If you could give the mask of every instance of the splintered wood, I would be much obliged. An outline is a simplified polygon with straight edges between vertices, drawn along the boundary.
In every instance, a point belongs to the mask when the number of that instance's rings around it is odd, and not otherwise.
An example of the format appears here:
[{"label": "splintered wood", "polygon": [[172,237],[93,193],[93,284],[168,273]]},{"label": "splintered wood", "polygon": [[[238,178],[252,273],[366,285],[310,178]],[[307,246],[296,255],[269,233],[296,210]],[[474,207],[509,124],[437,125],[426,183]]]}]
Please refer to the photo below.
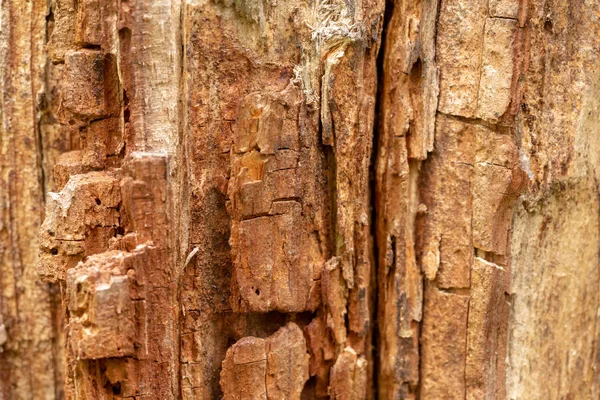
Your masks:
[{"label": "splintered wood", "polygon": [[445,0],[440,2],[424,1],[401,1],[394,5],[389,27],[395,30],[387,35],[384,51],[381,99],[383,118],[379,122],[379,139],[376,172],[376,237],[379,251],[378,288],[378,311],[380,364],[378,390],[382,398],[442,398],[453,399],[504,398],[507,310],[505,294],[509,292],[509,239],[513,206],[527,179],[519,163],[515,121],[519,93],[517,84],[523,71],[521,47],[523,21],[519,21],[521,2]]},{"label": "splintered wood", "polygon": [[[188,61],[186,84],[189,158],[191,224],[190,245],[201,249],[185,272],[182,307],[187,310],[182,329],[191,337],[182,354],[187,365],[201,368],[206,379],[196,386],[187,383],[183,398],[214,398],[221,391],[231,398],[317,398],[333,396],[340,399],[373,396],[373,357],[374,272],[369,180],[376,88],[376,58],[383,19],[383,0],[349,6],[343,1],[309,3],[215,2],[188,5],[183,22],[190,27],[186,37]],[[244,313],[285,313],[303,332],[306,342],[308,376],[282,394],[272,394],[263,376],[278,373],[285,380],[286,369],[270,373],[269,353],[265,353],[265,337],[272,330],[253,327]],[[222,340],[206,340],[206,330],[229,331],[223,327],[222,314],[242,328]],[[235,359],[252,349],[251,365]],[[355,361],[337,362],[348,351],[353,352]],[[355,380],[356,389],[346,392],[347,379]],[[221,360],[225,357],[222,373],[218,362],[206,364],[204,359]],[[335,364],[336,383],[330,378]],[[220,383],[213,378],[221,374]]]},{"label": "splintered wood", "polygon": [[[165,157],[141,153],[131,153],[124,161],[122,168],[112,170],[112,175],[95,171],[72,176],[61,192],[50,194],[41,234],[42,240],[39,273],[43,278],[63,284],[68,319],[67,330],[67,355],[70,361],[67,373],[67,396],[74,398],[107,398],[116,392],[124,397],[152,395],[170,397],[175,389],[170,382],[172,369],[173,318],[169,305],[174,296],[175,281],[168,256],[169,242],[166,234],[166,166]],[[120,377],[116,380],[103,370]],[[157,342],[156,337],[164,338]]]},{"label": "splintered wood", "polygon": [[[65,321],[56,321],[65,326],[66,367],[64,381],[65,398],[175,398],[179,390],[177,355],[177,315],[172,311],[178,287],[174,253],[176,238],[171,228],[178,202],[172,199],[178,185],[168,180],[169,170],[168,158],[176,155],[169,146],[177,135],[178,118],[156,120],[158,113],[150,114],[148,109],[169,100],[169,91],[177,94],[177,74],[160,80],[176,86],[159,93],[152,77],[139,84],[137,67],[129,65],[130,45],[134,51],[139,48],[138,37],[129,35],[133,27],[145,29],[145,16],[123,3],[120,7],[117,2],[87,0],[73,3],[60,1],[51,3],[52,27],[47,46],[49,56],[47,90],[48,124],[42,127],[50,132],[62,131],[64,153],[57,157],[54,168],[54,180],[49,186],[56,189],[46,197],[45,219],[40,231],[40,257],[37,274],[45,281],[60,284]],[[177,64],[173,57],[180,48],[175,42],[156,53],[152,63],[154,70],[167,70]],[[163,28],[180,12],[156,5]],[[166,40],[162,32],[146,30],[147,37]],[[146,125],[143,133],[136,128],[140,123]],[[160,132],[160,141],[153,136]],[[163,134],[168,125],[169,135]]]},{"label": "splintered wood", "polygon": [[241,339],[228,349],[223,364],[223,369],[221,373],[221,382],[224,400],[277,399],[299,400],[304,386],[309,377],[307,348],[302,330],[295,323],[289,323],[267,338],[245,337]]},{"label": "splintered wood", "polygon": [[598,308],[599,256],[598,187],[600,100],[600,5],[593,1],[553,2],[541,0],[244,0],[5,0],[0,7],[0,171],[0,399],[283,399],[294,400],[598,398],[600,394]]}]

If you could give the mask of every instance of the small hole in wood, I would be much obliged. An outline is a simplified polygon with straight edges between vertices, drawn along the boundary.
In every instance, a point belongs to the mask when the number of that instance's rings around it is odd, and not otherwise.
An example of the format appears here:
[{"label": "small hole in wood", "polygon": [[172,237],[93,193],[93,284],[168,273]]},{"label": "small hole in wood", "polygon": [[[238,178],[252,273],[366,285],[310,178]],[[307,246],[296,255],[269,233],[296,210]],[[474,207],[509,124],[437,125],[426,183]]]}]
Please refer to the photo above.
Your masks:
[{"label": "small hole in wood", "polygon": [[122,394],[121,393],[121,386],[120,382],[118,382],[113,385],[112,386],[112,393],[116,395]]}]

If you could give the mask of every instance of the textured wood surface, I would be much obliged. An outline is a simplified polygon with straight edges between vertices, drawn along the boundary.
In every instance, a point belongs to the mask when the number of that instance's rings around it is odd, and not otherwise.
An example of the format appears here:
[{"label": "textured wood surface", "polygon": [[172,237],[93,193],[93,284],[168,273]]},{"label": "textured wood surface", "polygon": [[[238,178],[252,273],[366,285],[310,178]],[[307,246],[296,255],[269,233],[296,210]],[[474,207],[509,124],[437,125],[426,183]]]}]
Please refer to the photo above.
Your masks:
[{"label": "textured wood surface", "polygon": [[0,8],[0,88],[0,400],[8,399],[421,399],[591,399],[600,396],[599,307],[600,303],[598,167],[600,163],[600,6],[593,1],[509,0],[64,0],[4,0]]}]

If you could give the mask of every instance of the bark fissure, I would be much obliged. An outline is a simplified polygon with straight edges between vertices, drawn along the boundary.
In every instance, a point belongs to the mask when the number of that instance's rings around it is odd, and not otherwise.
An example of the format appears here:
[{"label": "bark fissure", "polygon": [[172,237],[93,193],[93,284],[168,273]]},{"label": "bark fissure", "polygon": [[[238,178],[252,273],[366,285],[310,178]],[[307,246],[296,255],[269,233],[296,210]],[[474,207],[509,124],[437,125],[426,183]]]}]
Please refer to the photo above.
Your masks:
[{"label": "bark fissure", "polygon": [[[385,267],[380,262],[378,255],[380,250],[379,238],[377,232],[377,226],[376,222],[378,217],[377,200],[377,180],[376,169],[379,155],[380,130],[380,124],[375,124],[373,128],[373,137],[371,157],[369,167],[369,185],[371,220],[371,236],[373,240],[374,264],[374,279],[372,279],[372,285],[377,289],[380,285],[380,278],[379,273],[380,269]],[[394,5],[394,1],[386,0],[383,12],[383,21],[381,29],[381,48],[377,55],[376,72],[377,70],[377,83],[375,109],[374,113],[377,121],[383,114],[382,109],[382,82],[384,70],[384,51],[387,40],[387,32],[389,28]],[[380,398],[379,382],[380,366],[380,342],[379,299],[380,295],[379,290],[375,290],[372,315],[373,315],[372,351],[373,367],[373,398],[376,399]]]}]

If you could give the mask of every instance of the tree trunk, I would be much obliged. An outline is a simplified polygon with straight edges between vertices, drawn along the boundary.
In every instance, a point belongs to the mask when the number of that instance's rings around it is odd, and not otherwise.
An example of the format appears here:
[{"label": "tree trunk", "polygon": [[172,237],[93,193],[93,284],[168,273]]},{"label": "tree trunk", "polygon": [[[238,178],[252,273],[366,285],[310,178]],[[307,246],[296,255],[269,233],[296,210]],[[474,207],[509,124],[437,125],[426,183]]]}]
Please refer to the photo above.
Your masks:
[{"label": "tree trunk", "polygon": [[8,399],[442,399],[600,399],[600,186],[600,3],[587,0],[288,0],[2,0],[0,11],[0,155],[0,399]]}]

